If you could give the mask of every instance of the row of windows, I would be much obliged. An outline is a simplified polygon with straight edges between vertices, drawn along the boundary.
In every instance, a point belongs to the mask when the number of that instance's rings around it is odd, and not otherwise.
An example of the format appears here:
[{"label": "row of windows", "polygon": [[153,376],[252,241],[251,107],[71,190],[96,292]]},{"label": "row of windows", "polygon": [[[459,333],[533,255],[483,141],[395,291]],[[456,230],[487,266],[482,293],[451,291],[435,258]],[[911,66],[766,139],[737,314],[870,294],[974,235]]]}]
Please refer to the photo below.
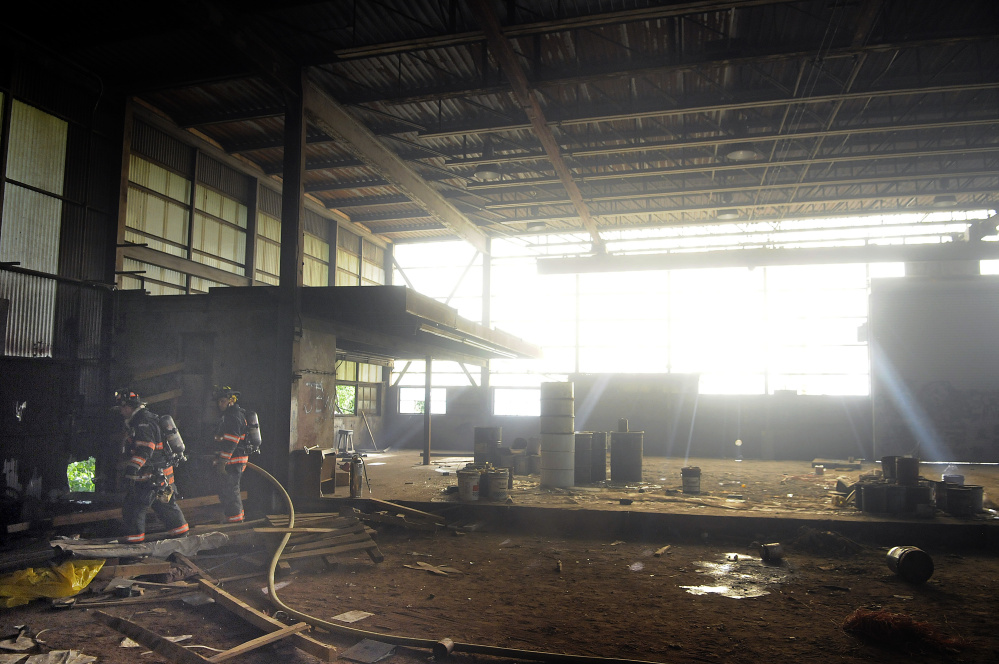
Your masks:
[{"label": "row of windows", "polygon": [[[193,185],[190,179],[134,153],[130,158],[125,241],[191,260],[238,275],[245,275],[247,252],[248,207],[245,203],[199,182]],[[338,232],[334,285],[381,285],[385,284],[384,249],[341,227]],[[119,288],[143,288],[154,295],[207,292],[207,288],[222,285],[213,282],[130,260],[119,280]],[[262,210],[256,210],[256,236],[251,244],[255,253],[254,280],[261,283],[277,286],[280,276],[281,220]],[[304,239],[303,282],[305,286],[330,286],[330,247],[328,242],[316,234],[306,232]],[[194,206],[193,227],[189,229],[192,202]]]}]

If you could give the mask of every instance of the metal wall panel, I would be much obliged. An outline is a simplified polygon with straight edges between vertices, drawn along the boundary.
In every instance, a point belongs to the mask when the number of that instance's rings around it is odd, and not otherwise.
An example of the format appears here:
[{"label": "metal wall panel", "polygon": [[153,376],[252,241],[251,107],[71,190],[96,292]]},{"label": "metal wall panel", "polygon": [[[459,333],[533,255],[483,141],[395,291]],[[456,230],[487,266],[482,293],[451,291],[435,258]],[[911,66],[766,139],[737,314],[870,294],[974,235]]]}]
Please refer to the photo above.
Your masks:
[{"label": "metal wall panel", "polygon": [[242,203],[249,203],[253,193],[252,179],[203,153],[198,153],[198,171],[199,181],[216,190],[234,198]]},{"label": "metal wall panel", "polygon": [[17,181],[62,196],[64,186],[68,123],[15,99],[12,106],[10,136],[8,148],[7,177]]},{"label": "metal wall panel", "polygon": [[55,280],[40,277],[9,272],[0,272],[0,299],[10,300],[10,306],[5,343],[7,355],[15,357],[52,357],[52,349],[56,287]]},{"label": "metal wall panel", "polygon": [[4,191],[3,224],[0,240],[0,261],[19,262],[21,267],[38,271],[55,274],[58,268],[58,255],[62,202],[58,199],[8,183]]},{"label": "metal wall panel", "polygon": [[191,174],[194,149],[158,130],[144,123],[136,121],[133,126],[131,150],[134,152],[144,156],[180,173],[190,176]]}]

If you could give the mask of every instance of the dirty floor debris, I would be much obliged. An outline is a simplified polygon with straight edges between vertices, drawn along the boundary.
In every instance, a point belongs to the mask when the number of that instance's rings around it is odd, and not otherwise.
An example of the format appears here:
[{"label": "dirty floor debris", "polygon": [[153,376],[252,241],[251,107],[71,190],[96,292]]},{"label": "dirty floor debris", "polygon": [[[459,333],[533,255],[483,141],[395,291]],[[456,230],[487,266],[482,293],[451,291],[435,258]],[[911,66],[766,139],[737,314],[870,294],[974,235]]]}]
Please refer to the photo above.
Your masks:
[{"label": "dirty floor debris", "polygon": [[[885,550],[860,544],[857,550],[820,555],[787,543],[780,566],[762,566],[751,543],[671,540],[627,541],[596,537],[569,539],[491,531],[487,523],[480,531],[459,535],[444,529],[435,534],[386,527],[376,536],[385,561],[375,564],[363,550],[341,556],[338,566],[330,569],[314,558],[296,563],[279,594],[287,605],[328,620],[352,610],[372,613],[359,623],[365,630],[555,652],[662,662],[697,661],[756,664],[762,661],[908,662],[993,662],[999,639],[994,628],[994,598],[999,591],[999,566],[993,554],[934,550],[937,571],[926,584],[907,585],[885,566]],[[5,623],[29,625],[42,636],[48,649],[80,649],[107,664],[136,662],[135,650],[120,648],[121,635],[97,622],[79,608],[56,611],[39,602],[3,612]],[[151,604],[106,609],[166,636],[193,635],[182,643],[226,649],[261,634],[216,604],[193,606],[175,602],[165,611]],[[931,625],[954,645],[945,651],[917,642],[884,644],[843,631],[844,620],[858,609],[881,610]],[[735,599],[719,594],[691,595],[685,587],[723,584],[705,575],[706,561],[755,578],[769,594]],[[249,664],[316,662],[315,658],[281,641],[240,658]],[[227,582],[225,588],[251,605],[273,613],[259,577]],[[426,663],[428,652],[399,647],[382,662]],[[363,640],[314,632],[313,636],[336,645],[340,654]],[[420,562],[464,572],[442,576],[412,570]],[[450,656],[455,663],[512,661],[457,653]],[[654,555],[668,543],[668,555]]]}]

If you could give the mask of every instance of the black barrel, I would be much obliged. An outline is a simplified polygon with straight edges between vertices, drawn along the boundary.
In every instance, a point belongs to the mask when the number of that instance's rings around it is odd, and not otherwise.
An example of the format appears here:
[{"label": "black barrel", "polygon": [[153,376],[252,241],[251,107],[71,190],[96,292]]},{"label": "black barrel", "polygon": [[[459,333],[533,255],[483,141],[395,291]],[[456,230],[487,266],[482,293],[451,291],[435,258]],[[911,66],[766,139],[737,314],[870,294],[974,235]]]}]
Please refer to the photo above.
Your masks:
[{"label": "black barrel", "polygon": [[590,482],[599,482],[607,479],[607,432],[593,432],[592,437],[592,443],[590,455],[591,461]]},{"label": "black barrel", "polygon": [[589,484],[591,480],[591,451],[593,434],[590,432],[576,432],[574,444],[574,485]]},{"label": "black barrel", "polygon": [[918,458],[908,457],[897,457],[895,465],[896,467],[896,483],[908,486],[918,486],[919,482],[919,466],[920,462]]},{"label": "black barrel", "polygon": [[912,546],[898,546],[889,550],[886,559],[887,567],[910,583],[924,583],[933,575],[934,565],[931,557],[919,548]]},{"label": "black barrel", "polygon": [[494,460],[490,458],[495,456],[499,447],[501,447],[501,439],[502,427],[474,427],[474,440],[473,463],[478,466]]},{"label": "black barrel", "polygon": [[643,446],[644,432],[611,432],[610,470],[612,482],[642,482]]},{"label": "black barrel", "polygon": [[896,481],[896,464],[899,457],[894,455],[890,456],[883,456],[881,461],[882,469],[882,474],[885,480],[892,482]]}]

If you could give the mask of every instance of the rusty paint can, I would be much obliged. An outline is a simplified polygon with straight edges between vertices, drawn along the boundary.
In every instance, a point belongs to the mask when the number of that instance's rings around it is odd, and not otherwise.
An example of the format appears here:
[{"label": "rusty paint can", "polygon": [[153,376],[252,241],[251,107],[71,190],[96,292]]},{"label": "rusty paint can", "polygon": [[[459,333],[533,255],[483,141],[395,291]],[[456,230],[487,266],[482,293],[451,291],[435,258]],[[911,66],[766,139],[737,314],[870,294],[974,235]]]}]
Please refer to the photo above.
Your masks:
[{"label": "rusty paint can", "polygon": [[698,467],[681,467],[682,491],[686,494],[700,494],[700,481],[701,469]]},{"label": "rusty paint can", "polygon": [[932,576],[934,569],[932,558],[919,548],[912,546],[897,546],[888,551],[886,559],[887,567],[907,581],[913,583],[924,583]]},{"label": "rusty paint can", "polygon": [[782,545],[779,543],[769,543],[767,544],[761,544],[759,548],[760,556],[764,563],[773,564],[778,563],[783,559],[784,553]]}]

